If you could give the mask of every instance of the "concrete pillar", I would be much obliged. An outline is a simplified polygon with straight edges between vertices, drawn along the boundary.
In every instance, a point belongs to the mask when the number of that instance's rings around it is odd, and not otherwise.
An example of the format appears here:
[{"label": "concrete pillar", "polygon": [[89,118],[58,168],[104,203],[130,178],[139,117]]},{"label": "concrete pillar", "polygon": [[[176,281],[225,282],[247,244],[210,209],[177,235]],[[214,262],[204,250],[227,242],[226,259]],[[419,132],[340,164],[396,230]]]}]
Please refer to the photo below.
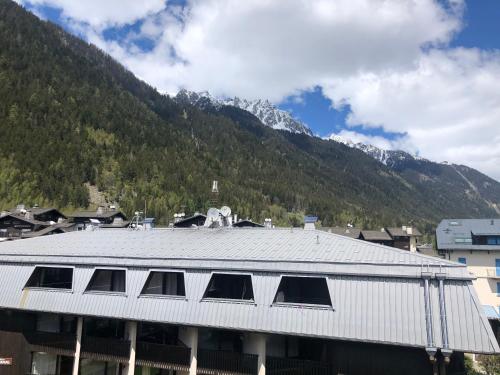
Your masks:
[{"label": "concrete pillar", "polygon": [[258,356],[258,375],[265,375],[266,371],[266,336],[263,334],[245,334],[244,346],[243,348],[245,353],[249,354],[253,354]]},{"label": "concrete pillar", "polygon": [[78,375],[79,370],[79,366],[81,347],[82,334],[83,324],[83,319],[82,317],[78,317],[77,321],[76,336],[76,343],[74,359],[74,363],[72,375]]},{"label": "concrete pillar", "polygon": [[130,343],[130,352],[129,361],[125,369],[125,373],[128,375],[134,375],[135,371],[136,353],[137,326],[137,322],[127,322],[127,336]]},{"label": "concrete pillar", "polygon": [[194,327],[184,327],[179,330],[179,339],[191,349],[190,362],[190,367],[189,372],[180,372],[181,375],[197,375],[197,359],[198,337],[198,329]]}]

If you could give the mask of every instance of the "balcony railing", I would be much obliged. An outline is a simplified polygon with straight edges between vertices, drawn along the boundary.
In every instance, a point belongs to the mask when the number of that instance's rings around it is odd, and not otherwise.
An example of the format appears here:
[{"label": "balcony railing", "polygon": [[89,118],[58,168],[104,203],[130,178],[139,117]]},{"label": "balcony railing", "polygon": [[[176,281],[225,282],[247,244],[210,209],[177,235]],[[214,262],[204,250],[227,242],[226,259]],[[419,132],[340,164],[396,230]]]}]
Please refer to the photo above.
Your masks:
[{"label": "balcony railing", "polygon": [[185,371],[189,370],[190,362],[191,349],[187,347],[179,345],[168,345],[143,342],[137,341],[136,358],[138,364],[144,366],[160,368],[181,371]]},{"label": "balcony railing", "polygon": [[498,272],[497,274],[497,269],[492,267],[493,268],[488,268],[486,269],[487,277],[489,278],[500,279],[500,275]]},{"label": "balcony railing", "polygon": [[295,359],[288,358],[266,357],[266,374],[273,375],[331,375],[335,374],[332,367],[328,364],[314,361]]},{"label": "balcony railing", "polygon": [[253,375],[257,373],[257,367],[258,355],[244,354],[226,351],[199,349],[198,352],[198,373],[201,374],[218,375],[222,374],[226,375],[247,374],[251,374]]},{"label": "balcony railing", "polygon": [[42,332],[40,331],[31,331],[23,333],[27,342],[31,345],[33,350],[44,351],[62,355],[73,355],[76,347],[76,335],[68,333]]},{"label": "balcony railing", "polygon": [[82,339],[82,348],[81,346],[82,357],[105,361],[116,361],[124,363],[128,362],[130,354],[130,341],[114,338],[104,338],[100,337],[84,336]]}]

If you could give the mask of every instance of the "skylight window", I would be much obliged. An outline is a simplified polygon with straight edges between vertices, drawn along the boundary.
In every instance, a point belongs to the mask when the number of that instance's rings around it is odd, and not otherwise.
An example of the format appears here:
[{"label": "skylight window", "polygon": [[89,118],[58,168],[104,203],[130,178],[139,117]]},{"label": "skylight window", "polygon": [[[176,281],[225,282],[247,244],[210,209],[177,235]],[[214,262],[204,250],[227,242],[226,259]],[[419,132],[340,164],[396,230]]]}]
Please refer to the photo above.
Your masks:
[{"label": "skylight window", "polygon": [[149,276],[141,293],[141,294],[146,295],[155,295],[178,296],[185,296],[185,292],[184,275],[182,272],[166,272],[152,271]]},{"label": "skylight window", "polygon": [[125,292],[125,270],[100,269],[96,269],[87,287],[86,291],[116,292]]},{"label": "skylight window", "polygon": [[254,299],[252,280],[250,275],[234,274],[226,274],[214,273],[211,278],[203,298],[219,299],[242,300],[253,301]]},{"label": "skylight window", "polygon": [[51,288],[58,289],[72,289],[73,270],[72,268],[56,267],[36,267],[29,279],[25,287]]},{"label": "skylight window", "polygon": [[317,277],[305,277],[283,276],[274,299],[274,303],[283,303],[298,304],[317,305],[332,306],[331,300],[326,280],[325,278]]}]

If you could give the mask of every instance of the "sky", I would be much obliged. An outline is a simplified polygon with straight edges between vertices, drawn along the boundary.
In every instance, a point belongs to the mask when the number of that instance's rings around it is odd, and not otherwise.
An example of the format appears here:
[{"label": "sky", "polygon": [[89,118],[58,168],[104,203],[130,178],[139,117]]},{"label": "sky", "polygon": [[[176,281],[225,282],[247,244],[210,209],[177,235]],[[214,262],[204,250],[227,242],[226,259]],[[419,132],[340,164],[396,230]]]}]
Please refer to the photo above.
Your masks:
[{"label": "sky", "polygon": [[54,22],[107,52],[141,78],[163,93],[174,94],[181,88],[196,91],[208,91],[214,96],[268,99],[307,124],[316,135],[323,137],[335,135],[389,149],[401,149],[434,161],[446,161],[471,166],[500,181],[500,0],[247,0],[85,0],[15,0],[40,17]]}]

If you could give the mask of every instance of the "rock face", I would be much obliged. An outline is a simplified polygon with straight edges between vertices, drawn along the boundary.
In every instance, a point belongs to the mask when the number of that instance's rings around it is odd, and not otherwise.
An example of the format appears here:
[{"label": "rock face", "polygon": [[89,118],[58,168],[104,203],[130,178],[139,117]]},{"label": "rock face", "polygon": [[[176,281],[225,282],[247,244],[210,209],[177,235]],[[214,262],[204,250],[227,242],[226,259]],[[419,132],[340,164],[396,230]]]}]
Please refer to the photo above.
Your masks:
[{"label": "rock face", "polygon": [[236,97],[229,99],[218,99],[214,97],[207,92],[194,92],[185,90],[181,90],[175,98],[180,102],[187,102],[201,109],[207,109],[213,107],[218,109],[223,106],[233,106],[247,111],[255,116],[265,125],[274,129],[288,131],[293,133],[306,134],[312,136],[312,132],[307,125],[296,119],[288,112],[278,108],[267,100],[247,100]]}]

